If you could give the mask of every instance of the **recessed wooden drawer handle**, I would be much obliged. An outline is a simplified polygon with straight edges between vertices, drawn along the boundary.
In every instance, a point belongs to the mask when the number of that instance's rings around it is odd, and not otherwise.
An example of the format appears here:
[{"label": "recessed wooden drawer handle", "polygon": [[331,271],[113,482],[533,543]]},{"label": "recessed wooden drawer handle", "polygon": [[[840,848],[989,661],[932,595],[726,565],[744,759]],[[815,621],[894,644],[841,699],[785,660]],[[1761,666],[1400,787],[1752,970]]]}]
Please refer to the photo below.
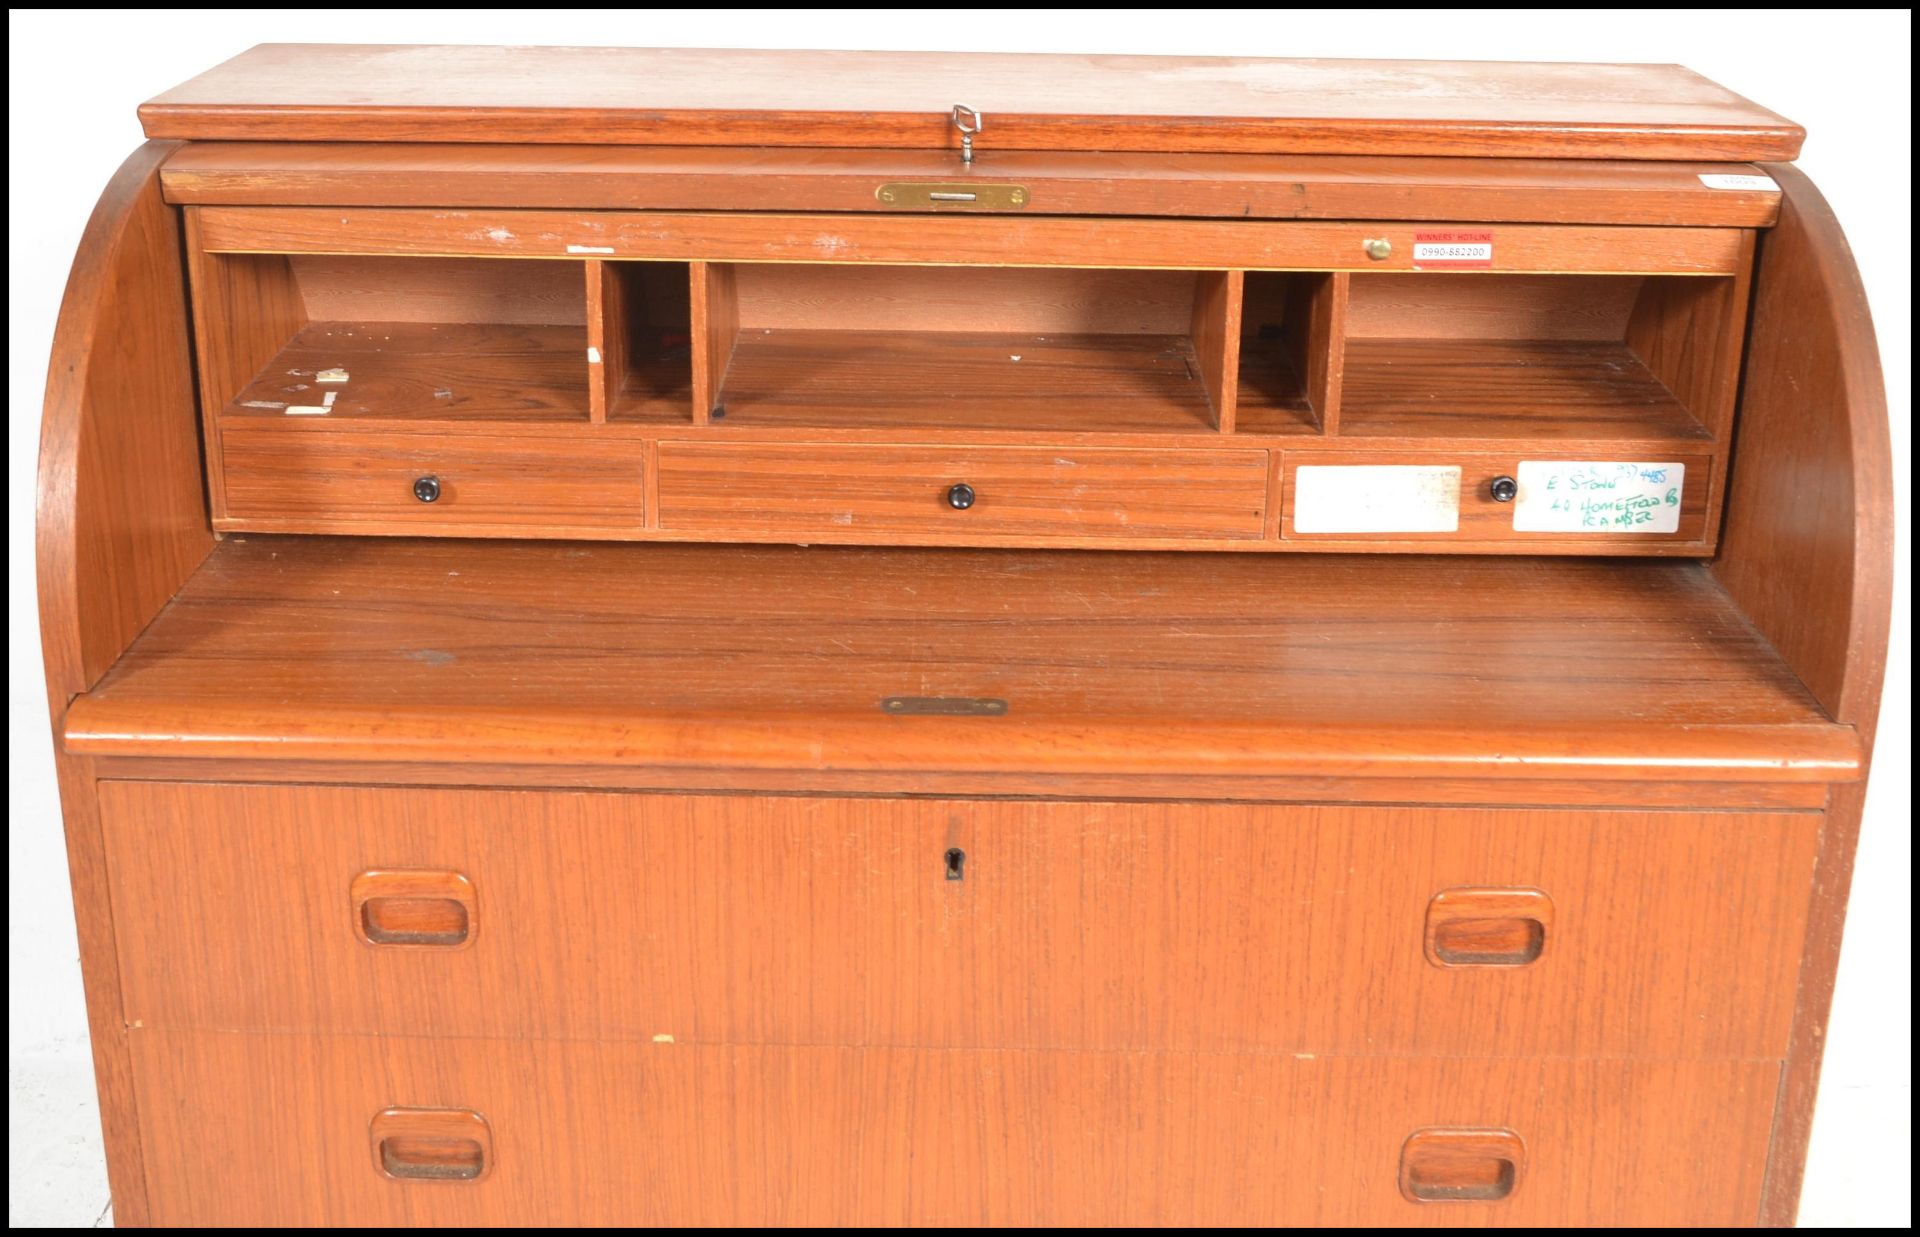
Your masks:
[{"label": "recessed wooden drawer handle", "polygon": [[1412,1202],[1497,1202],[1510,1196],[1518,1187],[1525,1170],[1525,1146],[1519,1136],[1510,1129],[1434,1127],[1416,1131],[1403,1143],[1399,1179],[1402,1195]]},{"label": "recessed wooden drawer handle", "polygon": [[1552,900],[1541,890],[1521,888],[1452,888],[1436,893],[1428,906],[1424,944],[1429,961],[1441,967],[1521,967],[1537,962],[1547,947],[1554,911]]},{"label": "recessed wooden drawer handle", "polygon": [[354,929],[365,942],[379,946],[461,948],[471,944],[477,929],[477,907],[473,884],[459,872],[430,870],[368,870],[353,879],[350,892]]},{"label": "recessed wooden drawer handle", "polygon": [[375,1165],[382,1174],[394,1180],[464,1182],[482,1180],[490,1170],[493,1158],[490,1128],[483,1116],[473,1110],[393,1107],[380,1112],[372,1119],[371,1134]]}]

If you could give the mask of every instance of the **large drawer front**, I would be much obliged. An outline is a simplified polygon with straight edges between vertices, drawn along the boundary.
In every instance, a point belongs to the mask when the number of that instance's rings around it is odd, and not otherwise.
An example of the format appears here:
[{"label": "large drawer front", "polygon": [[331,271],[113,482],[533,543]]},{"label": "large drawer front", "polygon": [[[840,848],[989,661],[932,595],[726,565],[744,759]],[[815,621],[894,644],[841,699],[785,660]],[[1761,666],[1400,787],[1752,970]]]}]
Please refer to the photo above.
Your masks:
[{"label": "large drawer front", "polygon": [[967,541],[981,539],[1260,539],[1266,506],[1267,452],[1254,450],[1160,451],[1117,449],[972,448],[662,443],[659,462],[659,521],[663,531],[858,538],[882,532],[916,540]]},{"label": "large drawer front", "polygon": [[[1756,1062],[1487,1061],[1145,1053],[1004,1052],[800,1046],[743,1047],[186,1033],[139,1029],[131,1035],[152,1218],[160,1225],[980,1225],[1211,1224],[1258,1225],[1744,1225],[1755,1221],[1778,1065]],[[1418,1202],[1402,1194],[1402,1162],[1416,1132],[1491,1131],[1517,1160],[1509,1181],[1471,1161],[1455,1168],[1468,1194],[1505,1197]],[[392,1178],[373,1149],[380,1132],[418,1110],[473,1126],[469,1180]]]},{"label": "large drawer front", "polygon": [[265,426],[229,425],[221,430],[226,524],[257,530],[356,530],[398,533],[501,529],[516,535],[584,529],[644,527],[643,445],[633,440],[609,440],[584,453],[571,439],[533,436],[454,436],[347,428],[293,429],[271,422]]},{"label": "large drawer front", "polygon": [[[101,795],[128,1018],[157,1027],[764,1044],[1760,1059],[1784,1054],[1815,851],[1817,815],[951,801],[107,783]],[[368,910],[369,888],[396,895]]]}]

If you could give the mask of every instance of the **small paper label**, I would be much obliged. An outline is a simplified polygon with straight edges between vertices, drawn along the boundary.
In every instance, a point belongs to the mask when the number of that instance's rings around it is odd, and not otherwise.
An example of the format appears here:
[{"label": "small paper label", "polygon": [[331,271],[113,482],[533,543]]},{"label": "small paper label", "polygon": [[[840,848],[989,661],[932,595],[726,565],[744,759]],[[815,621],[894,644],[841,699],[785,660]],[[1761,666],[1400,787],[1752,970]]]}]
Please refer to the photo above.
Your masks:
[{"label": "small paper label", "polygon": [[325,405],[293,405],[284,408],[284,415],[293,416],[325,416],[330,414],[331,408]]},{"label": "small paper label", "polygon": [[1493,232],[1485,230],[1472,231],[1424,231],[1415,233],[1412,262],[1416,268],[1441,267],[1451,269],[1490,269],[1493,264]]},{"label": "small paper label", "polygon": [[1432,533],[1457,531],[1462,469],[1457,466],[1357,465],[1353,466],[1303,465],[1294,470],[1293,532],[1307,534],[1350,533]]},{"label": "small paper label", "polygon": [[1517,472],[1518,491],[1514,505],[1513,529],[1518,532],[1567,533],[1637,533],[1670,534],[1678,531],[1684,488],[1685,466],[1679,462],[1657,463],[1570,461],[1522,461]]},{"label": "small paper label", "polygon": [[1706,187],[1721,190],[1766,191],[1777,191],[1780,186],[1768,176],[1756,174],[1699,174],[1698,178]]},{"label": "small paper label", "polygon": [[574,244],[570,244],[565,247],[568,254],[592,255],[606,254],[611,255],[616,251],[610,246],[601,246]]}]

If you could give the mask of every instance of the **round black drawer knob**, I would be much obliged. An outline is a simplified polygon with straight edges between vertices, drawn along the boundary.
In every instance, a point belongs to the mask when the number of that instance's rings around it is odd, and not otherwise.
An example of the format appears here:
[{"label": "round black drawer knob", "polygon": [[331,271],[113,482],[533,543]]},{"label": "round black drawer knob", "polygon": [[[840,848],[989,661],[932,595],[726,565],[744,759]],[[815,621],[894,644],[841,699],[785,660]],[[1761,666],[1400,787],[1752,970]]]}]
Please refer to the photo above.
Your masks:
[{"label": "round black drawer knob", "polygon": [[1493,478],[1489,485],[1489,493],[1494,501],[1500,503],[1510,503],[1516,498],[1518,491],[1517,481],[1512,477],[1503,475]]},{"label": "round black drawer knob", "polygon": [[977,496],[975,490],[969,485],[963,483],[954,485],[947,491],[946,500],[949,506],[957,510],[967,510],[975,504]]},{"label": "round black drawer knob", "polygon": [[438,501],[442,493],[442,486],[438,477],[429,475],[418,478],[413,482],[412,491],[415,498],[422,503],[432,503]]}]

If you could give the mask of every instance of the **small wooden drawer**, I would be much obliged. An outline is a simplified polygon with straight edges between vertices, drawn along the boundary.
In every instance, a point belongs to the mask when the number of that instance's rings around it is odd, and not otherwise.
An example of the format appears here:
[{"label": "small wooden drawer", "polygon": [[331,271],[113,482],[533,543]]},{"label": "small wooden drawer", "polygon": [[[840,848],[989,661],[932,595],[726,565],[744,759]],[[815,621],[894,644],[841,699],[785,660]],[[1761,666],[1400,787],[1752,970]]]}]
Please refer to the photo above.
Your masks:
[{"label": "small wooden drawer", "polygon": [[435,1038],[167,1031],[146,1027],[129,1031],[135,1083],[143,1129],[151,1220],[160,1225],[888,1226],[1547,1226],[1744,1226],[1757,1215],[1779,1065],[1769,1061],[1702,1062],[1129,1052]]},{"label": "small wooden drawer", "polygon": [[331,426],[229,423],[221,427],[225,512],[221,527],[259,531],[341,531],[407,534],[427,531],[527,535],[644,527],[643,445],[633,440],[597,441],[585,450],[577,437],[424,433]]},{"label": "small wooden drawer", "polygon": [[1281,536],[1289,541],[1368,542],[1434,541],[1545,544],[1570,541],[1591,548],[1601,542],[1628,547],[1652,542],[1699,543],[1705,538],[1712,462],[1709,456],[1639,452],[1599,459],[1577,451],[1578,458],[1555,458],[1549,453],[1510,454],[1430,452],[1288,452],[1283,455]]},{"label": "small wooden drawer", "polygon": [[1161,805],[106,783],[101,793],[127,1016],[151,1026],[503,1037],[1158,1051],[1598,1056],[1673,1059],[1775,1059],[1785,1052],[1819,823],[1817,814]]},{"label": "small wooden drawer", "polygon": [[1256,540],[1261,538],[1266,504],[1267,452],[1254,450],[1185,450],[986,448],[665,443],[659,451],[659,526],[667,531],[861,541],[883,534],[897,541],[1021,542],[1093,538],[1142,542],[1203,539]]}]

